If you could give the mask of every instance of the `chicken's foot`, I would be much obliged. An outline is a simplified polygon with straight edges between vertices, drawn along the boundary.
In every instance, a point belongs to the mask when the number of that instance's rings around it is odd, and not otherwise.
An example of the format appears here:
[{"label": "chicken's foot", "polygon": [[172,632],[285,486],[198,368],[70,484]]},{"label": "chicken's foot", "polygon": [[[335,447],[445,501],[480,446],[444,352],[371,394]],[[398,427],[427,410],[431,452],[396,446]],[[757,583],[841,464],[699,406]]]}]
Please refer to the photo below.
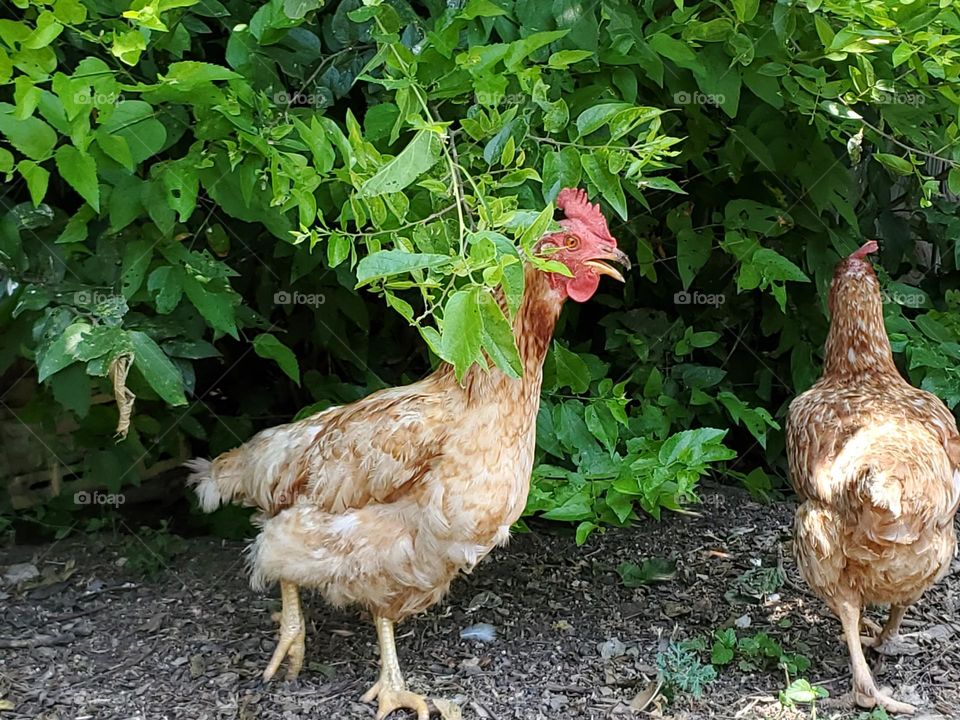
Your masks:
[{"label": "chicken's foot", "polygon": [[297,677],[302,667],[305,654],[305,622],[300,605],[298,586],[292,582],[280,580],[282,608],[279,618],[279,637],[277,646],[269,663],[263,674],[264,681],[272,680],[285,656],[289,658],[286,679],[293,679]]},{"label": "chicken's foot", "polygon": [[922,650],[917,643],[903,638],[899,633],[899,628],[908,606],[894,605],[890,609],[888,618],[882,629],[873,638],[861,638],[863,645],[871,648],[878,653],[891,656],[919,654]]},{"label": "chicken's foot", "polygon": [[400,669],[395,643],[393,620],[381,617],[375,617],[380,653],[381,674],[378,681],[362,696],[361,701],[366,702],[378,701],[378,711],[375,720],[382,720],[396,710],[403,709],[413,709],[417,714],[417,720],[429,720],[430,713],[426,698],[408,690]]},{"label": "chicken's foot", "polygon": [[881,692],[877,687],[865,658],[859,633],[860,623],[860,607],[849,602],[845,601],[838,604],[838,615],[843,627],[844,635],[849,650],[853,679],[853,693],[856,704],[864,708],[882,707],[889,713],[913,714],[917,710],[911,705],[900,702]]}]

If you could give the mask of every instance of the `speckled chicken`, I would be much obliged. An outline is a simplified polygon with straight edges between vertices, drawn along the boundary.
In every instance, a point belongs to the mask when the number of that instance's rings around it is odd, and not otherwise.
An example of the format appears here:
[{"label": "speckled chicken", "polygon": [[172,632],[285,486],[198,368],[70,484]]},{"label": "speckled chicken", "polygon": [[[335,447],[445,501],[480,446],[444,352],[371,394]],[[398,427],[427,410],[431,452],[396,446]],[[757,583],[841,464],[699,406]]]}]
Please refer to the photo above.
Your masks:
[{"label": "speckled chicken", "polygon": [[494,546],[505,543],[526,502],[533,461],[543,362],[559,312],[566,298],[582,302],[594,295],[602,274],[624,279],[606,260],[627,264],[597,206],[590,204],[583,190],[561,190],[556,203],[564,212],[561,232],[548,234],[538,242],[534,252],[565,264],[571,276],[525,267],[525,290],[512,327],[524,369],[522,379],[511,378],[495,367],[470,369],[459,384],[449,364],[412,385],[379,391],[351,405],[332,408],[300,421],[263,431],[242,446],[211,461],[193,460],[191,476],[202,508],[209,512],[227,501],[257,507],[261,531],[248,552],[254,589],[279,581],[283,603],[278,646],[263,676],[269,680],[287,657],[289,678],[297,676],[304,660],[305,623],[299,604],[299,587],[315,588],[334,606],[359,605],[372,613],[378,634],[381,665],[380,679],[362,699],[379,702],[379,720],[399,708],[415,709],[420,720],[429,718],[426,699],[409,691],[400,670],[394,642],[394,623],[436,604],[459,571],[469,572]]},{"label": "speckled chicken", "polygon": [[[893,713],[913,713],[915,708],[878,690],[865,658],[862,644],[883,652],[897,652],[898,630],[906,609],[947,572],[957,544],[953,521],[960,497],[960,439],[954,417],[938,398],[905,382],[896,368],[884,326],[879,282],[866,256],[878,249],[872,240],[837,265],[828,299],[832,320],[826,343],[823,377],[789,405],[787,442],[791,479],[802,501],[795,518],[795,554],[804,579],[840,619],[851,659],[854,700],[864,708],[880,706]],[[860,638],[861,611],[866,604],[891,605],[888,621],[874,638]]]}]

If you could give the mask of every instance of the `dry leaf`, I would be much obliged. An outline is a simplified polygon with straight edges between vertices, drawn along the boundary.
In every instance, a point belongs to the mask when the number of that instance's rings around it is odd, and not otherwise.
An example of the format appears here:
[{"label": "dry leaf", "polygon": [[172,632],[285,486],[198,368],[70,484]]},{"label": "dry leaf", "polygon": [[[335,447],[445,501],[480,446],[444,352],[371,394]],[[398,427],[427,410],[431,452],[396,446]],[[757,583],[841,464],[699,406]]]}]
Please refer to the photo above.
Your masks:
[{"label": "dry leaf", "polygon": [[632,699],[629,705],[633,711],[638,712],[645,710],[649,705],[657,696],[662,686],[662,680],[658,678],[652,681],[639,693]]},{"label": "dry leaf", "polygon": [[450,700],[440,699],[431,699],[432,703],[440,713],[443,720],[462,720],[462,712],[460,706]]},{"label": "dry leaf", "polygon": [[128,431],[134,402],[136,398],[135,394],[126,387],[126,381],[133,359],[133,353],[124,353],[114,359],[109,368],[109,376],[113,384],[114,397],[117,403],[119,414],[116,435],[121,439],[125,438]]},{"label": "dry leaf", "polygon": [[0,699],[0,712],[7,711],[11,711],[15,709],[15,704],[11,701],[7,699]]}]

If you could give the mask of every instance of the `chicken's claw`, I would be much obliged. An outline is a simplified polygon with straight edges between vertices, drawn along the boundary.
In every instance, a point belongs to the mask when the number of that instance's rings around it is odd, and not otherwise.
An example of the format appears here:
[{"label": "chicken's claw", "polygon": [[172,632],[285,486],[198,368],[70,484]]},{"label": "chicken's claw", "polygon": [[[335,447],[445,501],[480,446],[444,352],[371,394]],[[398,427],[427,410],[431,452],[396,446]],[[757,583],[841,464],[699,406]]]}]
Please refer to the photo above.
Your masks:
[{"label": "chicken's claw", "polygon": [[854,699],[856,704],[861,707],[867,709],[871,709],[877,706],[882,707],[887,713],[896,714],[912,715],[916,713],[916,708],[912,705],[898,701],[881,691],[874,688],[864,692],[854,688]]},{"label": "chicken's claw", "polygon": [[305,653],[305,621],[300,606],[297,585],[281,580],[282,612],[273,614],[274,621],[279,619],[280,626],[277,646],[269,663],[263,674],[265,683],[273,678],[285,657],[290,659],[286,676],[289,681],[298,676],[303,664]]},{"label": "chicken's claw", "polygon": [[396,710],[407,709],[415,711],[417,715],[417,720],[429,720],[430,710],[425,697],[409,691],[402,687],[386,686],[381,679],[362,696],[361,701],[368,703],[376,699],[378,703],[378,711],[375,720],[383,720]]}]

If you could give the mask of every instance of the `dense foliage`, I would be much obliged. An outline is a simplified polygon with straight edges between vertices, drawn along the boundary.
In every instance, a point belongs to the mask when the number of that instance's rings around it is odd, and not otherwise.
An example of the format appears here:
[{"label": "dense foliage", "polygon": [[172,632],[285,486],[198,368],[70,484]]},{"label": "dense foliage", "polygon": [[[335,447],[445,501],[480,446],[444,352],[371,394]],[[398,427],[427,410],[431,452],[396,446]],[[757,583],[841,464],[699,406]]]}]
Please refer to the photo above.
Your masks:
[{"label": "dense foliage", "polygon": [[693,502],[700,477],[716,470],[766,494],[783,478],[782,420],[787,401],[817,377],[826,325],[825,293],[834,262],[869,237],[879,238],[891,337],[908,376],[955,406],[960,400],[959,146],[960,14],[951,2],[684,0],[425,0],[271,0],[265,4],[228,0],[17,0],[17,16],[0,20],[0,171],[6,175],[0,220],[2,406],[7,426],[22,422],[67,469],[68,491],[31,515],[56,526],[78,511],[70,488],[87,487],[119,492],[163,459],[220,452],[268,425],[421,377],[441,357],[462,371],[486,355],[508,374],[520,369],[508,322],[491,295],[499,285],[515,311],[532,242],[553,223],[553,200],[563,186],[584,186],[603,206],[615,235],[637,264],[625,288],[607,286],[591,304],[566,309],[545,369],[544,401],[538,424],[539,454],[528,513],[577,523],[579,540],[596,528]]}]

